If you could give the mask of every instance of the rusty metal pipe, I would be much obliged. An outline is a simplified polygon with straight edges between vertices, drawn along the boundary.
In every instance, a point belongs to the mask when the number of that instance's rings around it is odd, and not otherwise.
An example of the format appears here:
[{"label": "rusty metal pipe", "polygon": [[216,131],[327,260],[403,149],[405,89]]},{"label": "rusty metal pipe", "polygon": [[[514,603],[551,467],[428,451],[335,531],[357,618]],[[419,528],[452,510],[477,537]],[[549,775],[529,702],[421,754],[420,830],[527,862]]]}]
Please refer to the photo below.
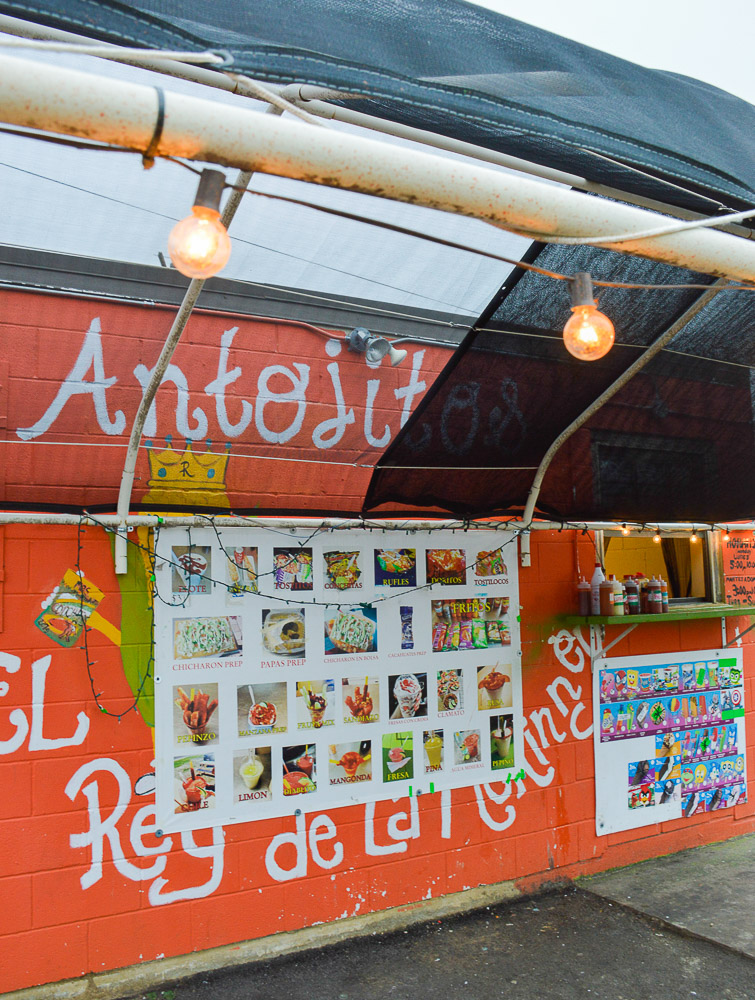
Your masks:
[{"label": "rusty metal pipe", "polygon": [[[596,198],[519,175],[508,174],[353,135],[346,135],[174,93],[167,93],[163,133],[156,152],[307,181],[473,217],[527,237],[547,241],[563,237],[603,236],[635,230],[641,231],[667,221],[652,212]],[[152,88],[35,62],[31,73],[28,61],[5,56],[0,57],[0,119],[10,124],[95,139],[141,151],[150,146],[157,115],[157,97]],[[755,247],[750,241],[712,230],[691,230],[607,247],[713,275],[745,280],[755,280]]]}]

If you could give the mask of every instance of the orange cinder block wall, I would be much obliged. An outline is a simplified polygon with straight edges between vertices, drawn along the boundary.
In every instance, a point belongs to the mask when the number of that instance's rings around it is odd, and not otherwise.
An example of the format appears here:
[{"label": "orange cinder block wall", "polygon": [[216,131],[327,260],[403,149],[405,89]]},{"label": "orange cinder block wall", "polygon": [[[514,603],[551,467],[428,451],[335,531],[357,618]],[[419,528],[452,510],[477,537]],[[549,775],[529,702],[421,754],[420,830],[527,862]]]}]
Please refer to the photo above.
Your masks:
[{"label": "orange cinder block wall", "polygon": [[[254,822],[155,839],[151,774],[154,733],[139,711],[126,711],[134,701],[119,650],[104,634],[88,631],[91,684],[80,645],[65,649],[46,638],[33,623],[65,571],[78,565],[105,592],[98,611],[118,627],[126,600],[114,574],[109,536],[99,528],[13,526],[1,528],[4,564],[0,650],[0,868],[2,989],[10,991],[366,913],[502,880],[514,880],[525,890],[544,882],[608,868],[753,831],[755,816],[751,801],[723,811],[596,838],[590,665],[579,645],[561,634],[560,661],[551,642],[562,630],[556,616],[574,609],[576,573],[593,565],[590,540],[573,532],[533,533],[531,567],[520,571],[524,716],[531,739],[525,745],[526,778],[518,787],[497,785],[312,814],[304,818]],[[617,656],[716,647],[722,644],[720,619],[639,627],[611,652]],[[755,664],[751,634],[743,639],[749,776],[755,772],[752,743]],[[729,619],[729,636],[748,623]],[[91,686],[109,713],[97,710]]]}]

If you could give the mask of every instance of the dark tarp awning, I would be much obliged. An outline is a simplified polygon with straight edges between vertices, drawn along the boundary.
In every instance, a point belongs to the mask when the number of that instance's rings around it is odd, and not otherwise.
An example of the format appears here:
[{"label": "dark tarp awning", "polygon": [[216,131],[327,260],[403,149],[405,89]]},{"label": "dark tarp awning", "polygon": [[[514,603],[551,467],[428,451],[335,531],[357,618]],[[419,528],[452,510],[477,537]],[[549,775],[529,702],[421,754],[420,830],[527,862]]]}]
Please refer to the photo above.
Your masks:
[{"label": "dark tarp awning", "polygon": [[[498,150],[672,205],[711,214],[720,206],[738,209],[755,205],[755,107],[705,84],[665,72],[649,70],[457,0],[243,0],[210,4],[196,0],[144,0],[137,4],[84,0],[46,0],[45,4],[0,1],[0,12],[113,42],[162,49],[226,49],[233,55],[232,70],[263,81],[320,85],[360,96],[340,102],[354,109]],[[399,504],[426,511],[446,510],[465,516],[522,510],[537,466],[553,440],[696,300],[699,289],[656,291],[599,289],[601,307],[615,322],[618,343],[602,361],[586,364],[569,357],[560,338],[569,307],[567,284],[529,272],[515,272],[384,455],[370,485],[363,510],[376,511]],[[750,292],[721,292],[650,364],[573,435],[557,455],[545,479],[538,509],[561,518],[729,521],[752,516],[755,491],[755,327]],[[658,284],[711,283],[712,278],[600,248],[534,245],[529,260],[567,276],[586,269],[597,279]]]},{"label": "dark tarp awning", "polygon": [[231,70],[273,83],[307,83],[361,95],[343,105],[386,119],[429,130],[583,176],[592,181],[712,215],[720,205],[737,209],[751,207],[755,198],[755,109],[744,101],[704,83],[666,72],[647,69],[531,26],[457,0],[241,0],[213,3],[202,0],[145,0],[130,4],[104,0],[45,0],[45,4],[16,0],[0,3],[2,13],[120,44],[183,50],[225,49],[233,55]]},{"label": "dark tarp awning", "polygon": [[[641,353],[704,293],[699,290],[597,289],[601,309],[615,321],[617,343],[603,360],[586,363],[571,358],[562,341],[562,329],[570,309],[566,284],[529,271],[520,272],[506,284],[378,464],[367,495],[365,511],[395,502],[448,510],[463,516],[522,511],[538,465],[552,442],[637,359]],[[752,517],[755,492],[755,312],[750,292],[719,292],[652,361],[583,425],[557,453],[543,482],[538,510],[561,519],[613,519],[645,522],[695,520],[723,522]],[[711,283],[710,277],[596,248],[540,245],[534,247],[529,259],[540,267],[567,274],[586,269],[597,280],[652,284]]]}]

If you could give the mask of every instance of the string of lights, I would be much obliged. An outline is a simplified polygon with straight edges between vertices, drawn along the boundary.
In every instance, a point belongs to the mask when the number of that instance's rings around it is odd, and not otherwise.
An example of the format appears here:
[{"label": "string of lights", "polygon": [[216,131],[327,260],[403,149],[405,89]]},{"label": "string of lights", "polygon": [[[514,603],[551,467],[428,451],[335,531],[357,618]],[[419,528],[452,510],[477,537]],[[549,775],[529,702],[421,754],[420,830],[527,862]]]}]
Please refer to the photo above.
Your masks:
[{"label": "string of lights", "polygon": [[[93,699],[101,713],[121,721],[124,716],[137,709],[147,680],[154,675],[155,659],[155,601],[159,600],[167,607],[176,608],[185,607],[190,595],[188,589],[179,601],[165,599],[160,592],[158,581],[158,564],[181,570],[181,563],[158,552],[160,532],[165,525],[162,518],[154,527],[153,541],[148,546],[127,535],[127,543],[146,555],[150,568],[148,583],[150,619],[149,657],[131,705],[119,712],[111,712],[102,702],[103,692],[97,690],[94,677],[94,668],[97,662],[90,657],[88,638],[87,611],[84,603],[85,593],[84,578],[81,566],[84,524],[92,524],[111,534],[115,529],[101,522],[94,516],[85,512],[80,515],[77,530],[76,576],[79,582],[80,613],[82,624],[82,649]],[[436,583],[426,584],[378,597],[368,602],[346,602],[293,599],[259,590],[259,580],[274,575],[275,569],[257,574],[257,591],[247,593],[251,596],[291,606],[320,606],[341,609],[345,606],[371,608],[378,604],[395,600],[405,600],[409,595],[430,590]],[[467,520],[447,523],[436,528],[424,526],[420,529],[413,528],[410,519],[390,530],[434,532],[467,532],[476,526],[499,530],[510,529],[512,534],[493,552],[501,553],[528,529],[524,526],[514,529],[509,528],[515,519],[481,523]],[[244,518],[252,526],[285,538],[289,549],[303,549],[320,533],[329,534],[338,529],[321,522],[303,538],[292,537],[290,530],[279,529],[253,518]],[[588,537],[594,548],[596,561],[601,561],[595,534],[586,523],[562,521],[557,531],[575,530]],[[214,516],[197,513],[213,531],[221,551],[228,561],[232,562]],[[640,534],[654,529],[646,523],[623,522],[615,528],[626,536],[634,529]],[[202,578],[208,582],[240,597],[238,586],[205,573]],[[385,532],[385,526],[364,520],[361,525],[362,531]],[[723,540],[729,540],[730,527],[712,523],[709,530],[723,530]],[[662,527],[657,524],[653,537],[655,543],[662,540]],[[690,540],[693,544],[699,540],[698,529],[692,526]],[[188,553],[190,559],[194,544],[188,527]],[[666,535],[673,538],[679,531],[663,529]],[[464,572],[477,564],[474,560],[465,564]]]},{"label": "string of lights", "polygon": [[[175,226],[169,237],[168,248],[173,264],[180,272],[193,279],[205,279],[220,272],[230,258],[231,242],[220,216],[220,199],[224,188],[303,205],[321,211],[407,235],[420,236],[416,231],[382,221],[369,220],[355,214],[278,195],[271,195],[228,184],[222,171],[204,168],[201,173],[192,213]],[[572,316],[567,320],[563,333],[565,347],[577,360],[594,361],[605,356],[615,343],[615,331],[611,320],[599,310],[594,296],[592,276],[587,272],[579,272],[570,276],[540,268],[532,264],[486,251],[478,251],[484,256],[558,280],[570,282]],[[609,283],[609,287],[656,289],[689,288],[717,294],[721,291],[755,291],[755,286],[719,280],[713,285],[696,283],[654,286],[637,283]],[[459,249],[467,249],[459,244],[436,237],[422,237],[433,242]],[[577,242],[590,244],[591,237],[584,237]],[[699,225],[709,225],[711,220],[697,220]],[[685,229],[693,228],[696,223],[684,224]],[[753,212],[740,213],[744,219]],[[654,235],[662,234],[660,229]]]},{"label": "string of lights", "polygon": [[[88,679],[94,702],[101,713],[112,718],[117,718],[118,722],[132,711],[136,712],[148,679],[154,675],[154,658],[155,644],[154,640],[155,622],[154,598],[147,609],[151,611],[150,628],[149,653],[145,669],[137,688],[131,705],[119,712],[113,712],[106,708],[101,699],[104,693],[96,690],[93,669],[97,662],[90,657],[88,636],[89,628],[87,621],[89,612],[84,603],[85,595],[84,575],[81,566],[82,538],[84,522],[88,516],[82,515],[79,520],[77,534],[77,551],[75,567],[79,597],[79,610],[82,626],[81,638],[82,642],[80,648],[83,652]],[[155,566],[153,553],[151,559],[152,570],[151,577],[155,580]]]},{"label": "string of lights", "polygon": [[[380,603],[404,599],[411,594],[428,590],[438,584],[432,583],[417,586],[397,593],[386,594],[369,602],[323,601],[285,598],[278,594],[260,591],[259,587],[252,595],[283,604],[300,606],[304,603],[308,606],[336,607],[355,606],[371,607]],[[303,548],[320,533],[328,534],[338,529],[320,524],[307,536],[301,539],[294,538],[289,532],[282,532],[263,524],[251,522],[265,530],[271,530],[286,537],[289,549]],[[156,534],[154,547],[146,547],[127,535],[128,544],[149,553],[156,567],[158,561],[163,565],[180,570],[182,565],[170,557],[159,554],[157,550],[160,528],[159,524],[155,529]],[[215,586],[237,594],[237,589],[233,584],[204,573],[203,579]],[[205,517],[214,531],[220,548],[228,559],[223,540],[213,518],[209,515],[196,515]],[[155,579],[151,581],[157,597],[164,605],[176,607],[184,605],[165,600],[159,593],[157,573],[153,572]],[[456,528],[445,525],[436,529],[421,529],[425,531],[465,531],[471,522],[460,522]],[[115,529],[102,523],[94,516],[87,512],[86,518],[111,534]],[[502,543],[494,552],[501,552],[519,536],[520,530],[514,530],[511,537]],[[365,524],[363,530],[385,532],[384,526]],[[257,581],[275,575],[275,569],[257,574]],[[464,566],[465,572],[477,563],[473,561]],[[412,528],[406,528],[410,533]]]}]

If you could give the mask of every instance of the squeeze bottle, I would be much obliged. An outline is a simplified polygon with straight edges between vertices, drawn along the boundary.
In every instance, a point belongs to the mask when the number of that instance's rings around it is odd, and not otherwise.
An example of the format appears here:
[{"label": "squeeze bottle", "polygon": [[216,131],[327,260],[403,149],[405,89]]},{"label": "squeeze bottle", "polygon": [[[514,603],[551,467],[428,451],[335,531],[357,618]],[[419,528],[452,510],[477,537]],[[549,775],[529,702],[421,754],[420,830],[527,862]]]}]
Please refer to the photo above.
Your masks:
[{"label": "squeeze bottle", "polygon": [[601,615],[600,604],[600,585],[605,582],[605,577],[600,563],[596,562],[593,574],[590,582],[591,594],[591,615]]},{"label": "squeeze bottle", "polygon": [[582,616],[589,616],[591,613],[591,585],[584,577],[580,576],[577,587],[578,595],[578,614]]},{"label": "squeeze bottle", "polygon": [[621,581],[616,579],[615,574],[609,574],[609,581],[613,584],[614,600],[613,615],[620,616],[626,614],[624,591]]}]

